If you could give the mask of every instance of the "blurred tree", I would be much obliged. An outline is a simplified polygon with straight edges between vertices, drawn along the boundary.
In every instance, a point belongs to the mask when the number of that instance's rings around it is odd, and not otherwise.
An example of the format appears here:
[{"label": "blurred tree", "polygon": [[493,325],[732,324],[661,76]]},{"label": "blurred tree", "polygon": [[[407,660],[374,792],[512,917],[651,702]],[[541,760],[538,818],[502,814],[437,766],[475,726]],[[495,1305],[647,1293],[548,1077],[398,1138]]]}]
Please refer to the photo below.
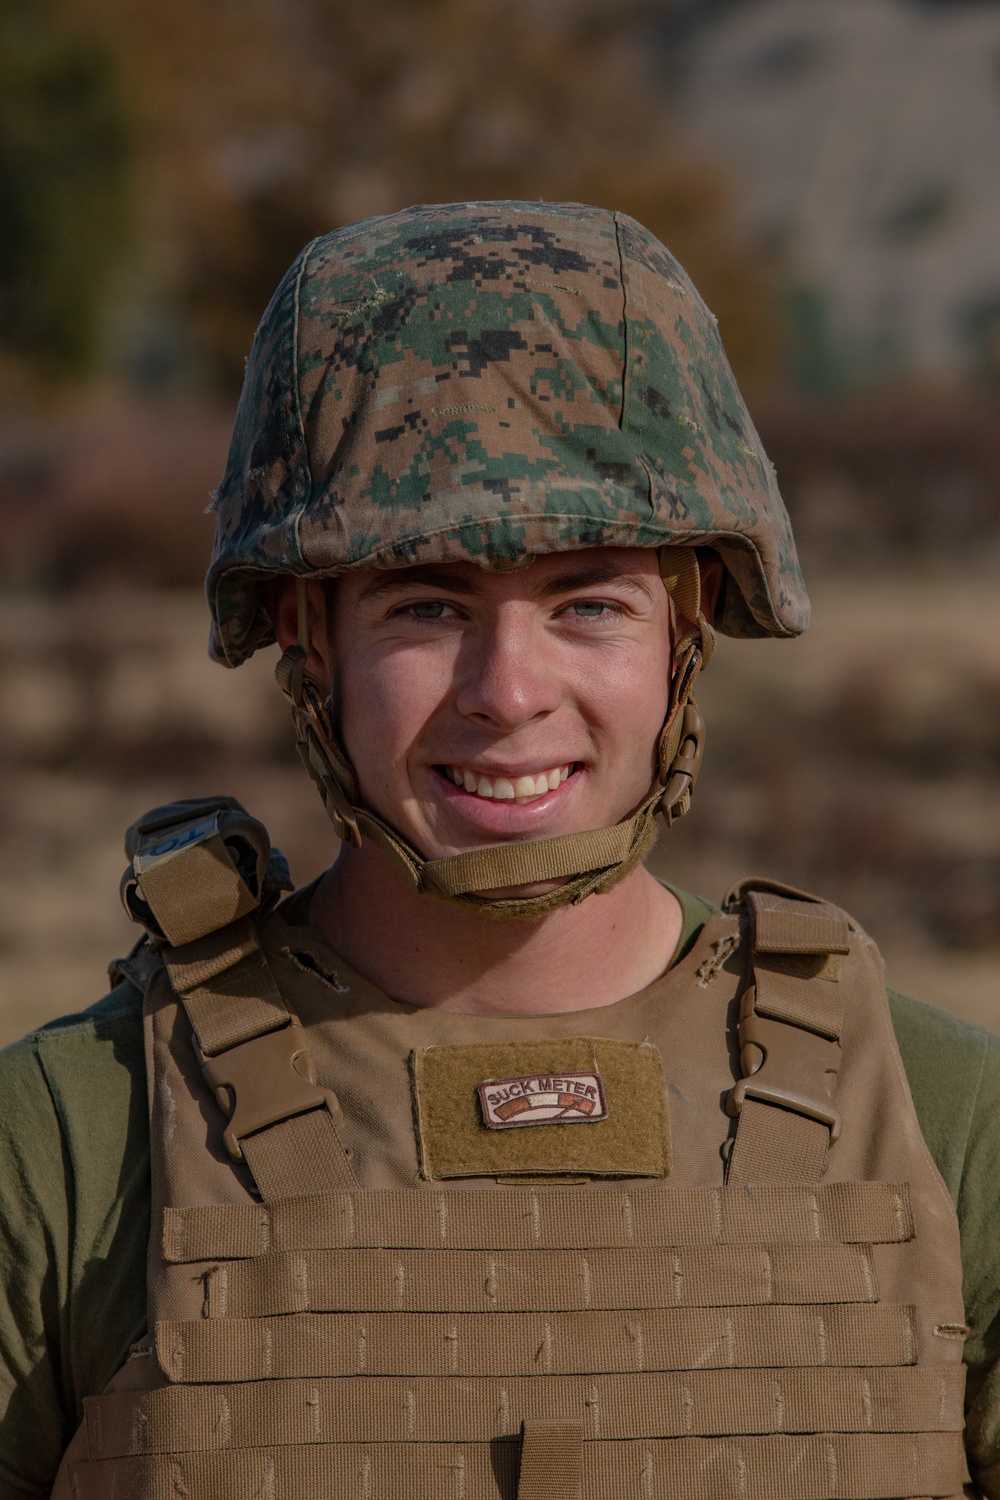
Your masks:
[{"label": "blurred tree", "polygon": [[37,0],[0,0],[0,347],[9,362],[12,358],[45,378],[84,374],[95,355],[103,293],[120,251],[128,198],[129,134],[126,111],[113,58],[97,36],[62,18]]},{"label": "blurred tree", "polygon": [[143,0],[59,0],[67,11],[103,25],[110,42],[118,49],[137,109],[145,199],[145,236],[152,283],[164,288],[213,386],[237,389],[252,330],[283,269],[307,238],[347,222],[421,201],[506,197],[584,200],[628,210],[648,224],[682,260],[715,310],[739,374],[750,381],[772,374],[781,351],[767,267],[739,236],[729,211],[728,187],[711,166],[691,160],[676,137],[662,92],[647,67],[649,28],[673,0],[372,0],[362,8],[352,0]]}]

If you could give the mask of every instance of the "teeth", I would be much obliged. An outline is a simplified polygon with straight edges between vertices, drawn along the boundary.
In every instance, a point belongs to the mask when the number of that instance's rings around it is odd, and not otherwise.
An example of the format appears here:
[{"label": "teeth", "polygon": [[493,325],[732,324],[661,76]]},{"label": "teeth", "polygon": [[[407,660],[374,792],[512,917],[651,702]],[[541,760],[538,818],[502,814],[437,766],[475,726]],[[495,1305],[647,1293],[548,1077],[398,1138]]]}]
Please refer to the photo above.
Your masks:
[{"label": "teeth", "polygon": [[573,765],[569,764],[534,774],[527,774],[515,777],[500,776],[490,778],[459,767],[447,766],[443,768],[446,775],[451,782],[471,794],[487,799],[523,802],[529,801],[555,790],[568,779]]}]

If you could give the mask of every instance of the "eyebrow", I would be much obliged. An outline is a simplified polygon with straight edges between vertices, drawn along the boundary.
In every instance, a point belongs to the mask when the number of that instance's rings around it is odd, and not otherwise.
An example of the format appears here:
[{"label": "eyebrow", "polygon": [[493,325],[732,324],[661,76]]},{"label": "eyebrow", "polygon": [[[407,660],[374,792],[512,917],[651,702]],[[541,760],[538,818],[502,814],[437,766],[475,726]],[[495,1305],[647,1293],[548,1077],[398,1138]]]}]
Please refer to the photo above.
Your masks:
[{"label": "eyebrow", "polygon": [[649,592],[641,578],[634,574],[624,573],[611,562],[604,560],[585,565],[550,579],[537,591],[539,597],[549,597],[604,583],[615,583],[636,589],[649,596]]},{"label": "eyebrow", "polygon": [[423,586],[468,596],[479,592],[471,579],[427,566],[389,571],[366,586],[360,594],[360,600],[366,600],[387,593],[403,591],[414,586]]},{"label": "eyebrow", "polygon": [[[427,565],[401,570],[392,570],[368,584],[361,592],[360,599],[366,600],[390,593],[402,592],[414,586],[438,589],[467,597],[483,592],[475,578]],[[644,581],[636,575],[621,572],[611,561],[600,560],[550,578],[535,591],[536,597],[547,598],[604,583],[614,582],[650,595]]]}]

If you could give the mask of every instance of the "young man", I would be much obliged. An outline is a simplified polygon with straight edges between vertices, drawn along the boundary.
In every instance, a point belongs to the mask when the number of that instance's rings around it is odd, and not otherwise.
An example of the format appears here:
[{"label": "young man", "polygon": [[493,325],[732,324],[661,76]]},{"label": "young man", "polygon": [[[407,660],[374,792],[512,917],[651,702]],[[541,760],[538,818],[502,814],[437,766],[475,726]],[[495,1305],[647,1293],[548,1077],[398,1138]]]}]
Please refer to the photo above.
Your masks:
[{"label": "young man", "polygon": [[873,944],[837,907],[769,882],[744,882],[718,908],[656,882],[641,865],[656,826],[687,811],[704,735],[692,694],[715,635],[796,635],[808,609],[780,496],[703,304],[663,247],[629,218],[584,207],[509,203],[420,208],[331,234],[306,248],[278,290],[257,333],[224,482],[209,586],[215,656],[233,666],[275,638],[300,749],[344,844],[335,866],[313,887],[278,902],[289,881],[261,826],[226,798],[155,809],[130,830],[123,901],[147,932],[106,1001],[18,1045],[4,1056],[3,1251],[8,1303],[0,1318],[6,1415],[0,1428],[0,1480],[9,1494],[108,1497],[600,1500],[625,1494],[778,1499],[1000,1495],[994,1323],[1000,1299],[1000,1258],[991,1229],[998,1061],[989,1035],[885,992]]}]

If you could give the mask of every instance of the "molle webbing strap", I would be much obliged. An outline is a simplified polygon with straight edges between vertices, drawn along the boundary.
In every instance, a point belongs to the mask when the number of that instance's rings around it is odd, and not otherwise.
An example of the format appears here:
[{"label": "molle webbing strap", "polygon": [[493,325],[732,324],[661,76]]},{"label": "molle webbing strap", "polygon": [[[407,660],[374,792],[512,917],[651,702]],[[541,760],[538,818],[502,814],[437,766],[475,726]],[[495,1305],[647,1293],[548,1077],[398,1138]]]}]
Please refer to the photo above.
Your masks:
[{"label": "molle webbing strap", "polygon": [[899,1304],[865,1303],[824,1306],[786,1304],[744,1307],[545,1313],[465,1313],[307,1313],[269,1318],[202,1318],[195,1321],[160,1321],[155,1328],[155,1347],[161,1368],[172,1383],[195,1384],[315,1377],[422,1375],[447,1376],[509,1376],[580,1375],[700,1369],[831,1366],[859,1367],[913,1365],[917,1357],[913,1309]]},{"label": "molle webbing strap", "polygon": [[583,1476],[583,1419],[526,1418],[524,1422],[517,1494],[517,1500],[581,1500]]},{"label": "molle webbing strap", "polygon": [[752,971],[740,1003],[739,1033],[743,1077],[731,1092],[729,1107],[739,1118],[728,1166],[727,1182],[817,1181],[824,1171],[829,1146],[839,1133],[840,1121],[833,1100],[841,1054],[842,1003],[838,986],[842,959],[850,950],[850,929],[844,914],[803,894],[762,882],[746,882],[734,895],[745,898],[752,926]]},{"label": "molle webbing strap", "polygon": [[283,859],[276,865],[265,829],[231,799],[219,798],[158,808],[128,831],[126,847],[133,860],[122,882],[123,900],[131,916],[146,923],[158,946],[170,981],[190,1021],[204,1076],[228,1122],[222,1135],[230,1157],[245,1160],[263,1198],[352,1186],[355,1180],[333,1124],[340,1107],[331,1093],[318,1086],[301,1029],[279,991],[259,942],[251,914],[272,901],[280,885],[290,885]]},{"label": "molle webbing strap", "polygon": [[264,1200],[325,1189],[350,1187],[356,1181],[334,1127],[339,1108],[335,1097],[318,1086],[307,1055],[303,1032],[281,996],[250,922],[244,919],[231,928],[209,934],[180,949],[163,949],[165,967],[193,1028],[205,1075],[230,1117],[223,1137],[231,1156],[244,1158]]},{"label": "molle webbing strap", "polygon": [[242,1143],[243,1153],[262,1198],[266,1200],[289,1193],[298,1193],[322,1180],[332,1187],[355,1181],[354,1174],[336,1131],[334,1119],[328,1109],[318,1108],[288,1118],[244,1139]]},{"label": "molle webbing strap", "polygon": [[734,1180],[776,1180],[786,1176],[796,1180],[808,1181],[818,1179],[824,1170],[830,1136],[825,1126],[803,1116],[789,1112],[789,1118],[775,1122],[775,1106],[750,1099],[743,1107],[728,1166],[728,1178]]},{"label": "molle webbing strap", "polygon": [[799,1246],[732,1246],[665,1250],[653,1249],[495,1251],[344,1249],[278,1253],[243,1261],[217,1264],[205,1273],[205,1308],[208,1317],[233,1318],[313,1312],[488,1312],[618,1310],[692,1306],[762,1305],[775,1303],[828,1304],[876,1302],[877,1282],[869,1251],[861,1245],[815,1245],[807,1256]]},{"label": "molle webbing strap", "polygon": [[202,1052],[209,1057],[289,1024],[291,1016],[274,980],[250,922],[245,919],[221,930],[211,933],[181,947],[165,947],[160,951],[173,989],[180,996]]},{"label": "molle webbing strap", "polygon": [[269,1202],[165,1209],[161,1249],[167,1263],[250,1258],[280,1252],[351,1247],[530,1250],[535,1248],[664,1247],[764,1244],[788,1245],[901,1243],[911,1239],[914,1227],[906,1184],[847,1181],[814,1186],[780,1183],[683,1189],[594,1187],[582,1194],[575,1188],[498,1188],[486,1194],[444,1189],[416,1192],[412,1188],[342,1192]]},{"label": "molle webbing strap", "polygon": [[555,1411],[582,1410],[582,1438],[590,1441],[784,1433],[962,1431],[964,1368],[947,1368],[770,1370],[696,1371],[587,1377],[518,1378],[498,1383],[485,1379],[364,1377],[200,1386],[174,1386],[147,1392],[119,1391],[85,1401],[90,1457],[96,1459],[298,1443],[367,1442],[485,1442],[514,1433],[519,1416],[530,1420]]},{"label": "molle webbing strap", "polygon": [[[966,1473],[961,1440],[953,1433],[895,1434],[864,1433],[583,1443],[581,1494],[593,1500],[616,1500],[626,1496],[682,1497],[686,1500],[887,1500],[902,1496],[960,1496]],[[277,1500],[474,1500],[489,1496],[526,1500],[517,1490],[520,1443],[501,1440],[491,1444],[373,1444],[297,1445],[92,1462],[73,1467],[74,1500],[106,1500],[109,1495],[155,1500],[244,1500],[251,1496]],[[546,1496],[546,1490],[533,1490],[528,1500]],[[553,1491],[553,1500],[564,1500],[566,1492]]]}]

